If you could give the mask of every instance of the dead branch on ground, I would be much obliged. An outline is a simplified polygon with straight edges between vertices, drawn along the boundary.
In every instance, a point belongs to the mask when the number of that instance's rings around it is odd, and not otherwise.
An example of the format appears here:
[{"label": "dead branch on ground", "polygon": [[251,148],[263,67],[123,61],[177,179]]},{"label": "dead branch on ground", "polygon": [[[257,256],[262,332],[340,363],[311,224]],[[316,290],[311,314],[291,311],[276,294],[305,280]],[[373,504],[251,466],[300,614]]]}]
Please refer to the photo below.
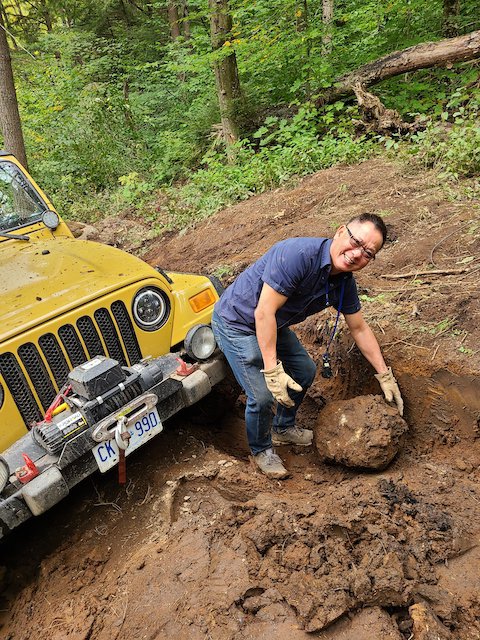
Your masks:
[{"label": "dead branch on ground", "polygon": [[380,275],[381,278],[388,279],[398,279],[421,276],[430,275],[453,275],[465,273],[470,271],[470,268],[462,268],[458,269],[439,269],[420,271],[415,271],[402,274],[384,274]]}]

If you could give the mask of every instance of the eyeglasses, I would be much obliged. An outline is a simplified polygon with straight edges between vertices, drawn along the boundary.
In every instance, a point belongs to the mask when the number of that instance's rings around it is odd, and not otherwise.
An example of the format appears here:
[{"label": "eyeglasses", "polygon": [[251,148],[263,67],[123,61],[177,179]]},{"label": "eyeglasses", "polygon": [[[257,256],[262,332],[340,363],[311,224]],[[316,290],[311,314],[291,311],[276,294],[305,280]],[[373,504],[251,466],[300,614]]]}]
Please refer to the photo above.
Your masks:
[{"label": "eyeglasses", "polygon": [[368,260],[375,260],[376,255],[372,251],[368,249],[364,246],[363,242],[354,237],[347,225],[345,225],[346,230],[347,229],[352,247],[359,248],[362,250],[362,256]]}]

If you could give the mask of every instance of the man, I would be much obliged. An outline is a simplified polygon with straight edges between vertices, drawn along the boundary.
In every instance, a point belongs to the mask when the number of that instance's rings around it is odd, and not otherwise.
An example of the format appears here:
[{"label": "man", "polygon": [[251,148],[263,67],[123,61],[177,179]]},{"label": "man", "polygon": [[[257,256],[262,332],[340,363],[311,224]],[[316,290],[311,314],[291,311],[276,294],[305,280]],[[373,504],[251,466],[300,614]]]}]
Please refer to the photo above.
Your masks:
[{"label": "man", "polygon": [[[315,376],[316,366],[289,326],[296,324],[331,305],[344,315],[348,327],[358,347],[373,367],[387,401],[394,399],[402,416],[403,400],[391,369],[387,367],[376,338],[363,317],[353,274],[373,261],[385,242],[387,233],[383,220],[375,214],[365,213],[352,218],[347,225],[340,226],[333,238],[293,238],[277,243],[255,263],[245,270],[225,292],[215,306],[212,323],[215,336],[247,398],[245,417],[248,442],[256,464],[261,471],[271,478],[281,479],[290,475],[272,446],[289,443],[308,446],[312,443],[313,431],[296,426],[295,419],[298,408]],[[272,426],[272,414],[275,401],[277,406]]]}]

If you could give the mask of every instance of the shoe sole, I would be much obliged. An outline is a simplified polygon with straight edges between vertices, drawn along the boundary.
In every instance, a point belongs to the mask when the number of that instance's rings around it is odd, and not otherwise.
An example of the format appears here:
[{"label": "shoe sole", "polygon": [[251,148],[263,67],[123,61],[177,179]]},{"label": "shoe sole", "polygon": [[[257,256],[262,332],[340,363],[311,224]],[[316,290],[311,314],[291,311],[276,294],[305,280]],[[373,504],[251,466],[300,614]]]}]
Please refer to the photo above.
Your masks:
[{"label": "shoe sole", "polygon": [[289,445],[303,446],[308,447],[306,446],[311,446],[313,443],[313,438],[311,442],[307,443],[302,443],[287,441],[279,440],[272,436],[272,444],[276,445],[277,446],[286,445],[291,444]]}]

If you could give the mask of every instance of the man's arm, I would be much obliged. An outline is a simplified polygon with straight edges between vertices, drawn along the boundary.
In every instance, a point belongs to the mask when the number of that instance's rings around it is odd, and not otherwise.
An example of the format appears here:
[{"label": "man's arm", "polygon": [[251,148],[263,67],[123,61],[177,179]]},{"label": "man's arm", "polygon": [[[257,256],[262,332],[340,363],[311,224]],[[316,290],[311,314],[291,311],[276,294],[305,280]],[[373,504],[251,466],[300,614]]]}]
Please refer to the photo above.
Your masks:
[{"label": "man's arm", "polygon": [[282,363],[277,360],[277,352],[276,348],[277,334],[276,314],[279,308],[285,304],[287,297],[277,292],[264,282],[257,306],[254,313],[257,339],[264,363],[263,371],[267,387],[277,401],[287,407],[294,407],[294,402],[289,394],[289,389],[298,392],[302,391],[302,387],[284,371]]},{"label": "man's arm", "polygon": [[261,351],[265,370],[269,370],[275,367],[277,363],[277,354],[276,349],[277,335],[276,312],[287,302],[287,297],[279,293],[267,284],[264,282],[257,306],[254,313],[257,340]]},{"label": "man's arm", "polygon": [[387,367],[377,340],[373,332],[365,320],[361,311],[356,312],[358,313],[344,315],[346,322],[355,341],[362,353],[377,371],[376,377],[388,402],[395,400],[400,415],[403,415],[404,403],[396,380],[392,372],[391,368]]},{"label": "man's arm", "polygon": [[372,330],[365,320],[361,311],[351,314],[345,314],[344,316],[348,327],[357,345],[362,353],[378,373],[385,373],[388,369],[385,362],[378,342]]}]

